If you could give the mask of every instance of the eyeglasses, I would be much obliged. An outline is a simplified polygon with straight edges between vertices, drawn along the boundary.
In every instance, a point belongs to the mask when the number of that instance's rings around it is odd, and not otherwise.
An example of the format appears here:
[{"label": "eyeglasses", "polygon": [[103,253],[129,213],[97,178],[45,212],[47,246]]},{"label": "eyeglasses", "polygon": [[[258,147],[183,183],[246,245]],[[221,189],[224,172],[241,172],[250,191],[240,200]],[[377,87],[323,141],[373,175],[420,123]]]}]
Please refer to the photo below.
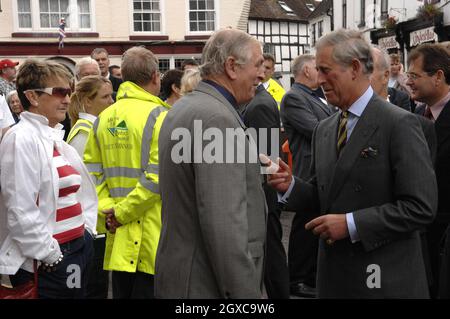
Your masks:
[{"label": "eyeglasses", "polygon": [[[407,72],[406,75],[408,80],[416,81],[416,80],[421,78],[425,75],[420,75],[415,73],[411,73]],[[424,74],[430,76],[430,77],[434,75],[435,74],[431,74],[428,73]]]},{"label": "eyeglasses", "polygon": [[67,96],[71,97],[72,92],[71,88],[55,87],[51,88],[31,89],[27,91],[34,91],[41,92],[60,98],[64,98]]}]

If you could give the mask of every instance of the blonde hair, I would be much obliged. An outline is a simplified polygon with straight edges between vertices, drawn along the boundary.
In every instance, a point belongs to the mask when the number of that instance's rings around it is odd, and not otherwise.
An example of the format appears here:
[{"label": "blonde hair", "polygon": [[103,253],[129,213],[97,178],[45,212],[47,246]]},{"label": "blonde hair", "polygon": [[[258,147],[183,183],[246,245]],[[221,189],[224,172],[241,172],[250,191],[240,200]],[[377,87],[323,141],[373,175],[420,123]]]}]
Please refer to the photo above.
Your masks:
[{"label": "blonde hair", "polygon": [[181,79],[180,94],[184,95],[193,91],[198,85],[201,80],[200,71],[197,69],[188,69],[184,71],[184,74]]},{"label": "blonde hair", "polygon": [[70,104],[68,112],[71,122],[72,127],[78,120],[80,112],[87,113],[85,107],[87,100],[93,100],[97,96],[98,92],[105,83],[112,85],[110,80],[103,77],[99,75],[91,75],[83,78],[76,84],[74,93],[71,96],[70,100]]}]

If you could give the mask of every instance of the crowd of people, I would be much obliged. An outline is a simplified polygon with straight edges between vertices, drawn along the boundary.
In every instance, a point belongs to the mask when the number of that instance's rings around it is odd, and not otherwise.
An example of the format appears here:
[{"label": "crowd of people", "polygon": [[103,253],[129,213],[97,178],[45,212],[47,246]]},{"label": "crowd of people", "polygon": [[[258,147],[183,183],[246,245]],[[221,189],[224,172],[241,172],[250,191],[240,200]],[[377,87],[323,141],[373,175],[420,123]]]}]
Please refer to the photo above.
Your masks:
[{"label": "crowd of people", "polygon": [[[180,67],[160,74],[157,57],[143,46],[129,48],[122,56],[121,65],[110,65],[108,52],[101,47],[77,61],[73,74],[66,66],[44,59],[29,59],[19,64],[9,59],[0,60],[0,274],[7,275],[13,288],[33,280],[34,261],[38,261],[38,298],[107,298],[111,276],[113,298],[252,298],[287,299],[292,295],[314,298],[450,298],[450,139],[450,51],[441,43],[423,44],[409,52],[405,67],[399,54],[389,54],[368,43],[358,31],[338,30],[323,36],[316,44],[316,55],[302,54],[291,61],[292,85],[287,91],[274,77],[276,58],[263,52],[258,40],[244,32],[228,28],[214,32],[204,46],[201,65],[191,58]],[[287,253],[282,245],[281,211],[294,212]],[[273,160],[263,165],[275,169],[263,172],[262,163],[251,159],[269,157]],[[248,135],[249,128],[256,130],[257,136]],[[70,286],[74,274],[79,277]]]}]

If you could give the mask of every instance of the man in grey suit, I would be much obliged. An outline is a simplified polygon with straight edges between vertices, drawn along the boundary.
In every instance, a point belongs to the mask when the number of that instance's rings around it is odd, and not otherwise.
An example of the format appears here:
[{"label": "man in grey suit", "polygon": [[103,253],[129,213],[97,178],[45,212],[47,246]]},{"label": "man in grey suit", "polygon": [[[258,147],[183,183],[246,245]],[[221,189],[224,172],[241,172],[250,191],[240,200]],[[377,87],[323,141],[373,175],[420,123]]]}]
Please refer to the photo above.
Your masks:
[{"label": "man in grey suit", "polygon": [[[317,79],[316,61],[314,55],[300,55],[293,60],[291,69],[295,82],[283,98],[281,105],[281,114],[293,159],[293,169],[294,175],[305,180],[310,179],[311,151],[311,140],[314,129],[320,121],[330,116],[333,112],[325,100],[313,93],[319,86]],[[304,297],[313,297],[315,294],[318,241],[316,237],[304,228],[307,221],[303,214],[296,214],[293,220],[289,240],[288,256],[291,294]]]},{"label": "man in grey suit", "polygon": [[369,80],[373,67],[371,48],[359,32],[351,30],[339,30],[328,34],[320,39],[317,45],[316,61],[319,72],[319,81],[329,102],[341,108],[340,112],[320,122],[313,135],[312,156],[313,179],[309,182],[292,177],[288,166],[282,162],[280,172],[269,177],[271,183],[279,192],[283,192],[288,207],[306,213],[321,212],[321,216],[313,218],[305,227],[320,237],[318,263],[317,289],[319,298],[429,298],[419,232],[434,219],[437,203],[437,187],[429,152],[419,122],[412,113],[394,107],[373,93]]},{"label": "man in grey suit", "polygon": [[[204,47],[200,72],[203,79],[195,90],[175,103],[165,119],[161,129],[159,146],[160,166],[159,182],[162,201],[162,230],[156,258],[155,283],[155,295],[160,298],[262,298],[263,272],[267,212],[258,159],[249,155],[256,155],[256,147],[251,137],[246,137],[244,132],[246,128],[237,110],[239,106],[250,101],[255,94],[256,88],[263,78],[263,59],[261,45],[257,40],[244,32],[232,29],[224,29],[213,34]],[[237,138],[228,138],[230,131],[237,133]]]}]

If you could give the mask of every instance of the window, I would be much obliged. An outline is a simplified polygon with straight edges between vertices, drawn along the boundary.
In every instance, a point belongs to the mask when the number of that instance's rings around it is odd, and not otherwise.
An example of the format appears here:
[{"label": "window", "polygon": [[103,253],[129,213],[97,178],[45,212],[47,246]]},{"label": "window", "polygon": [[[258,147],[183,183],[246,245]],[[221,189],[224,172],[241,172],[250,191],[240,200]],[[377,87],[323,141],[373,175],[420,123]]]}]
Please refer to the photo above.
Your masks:
[{"label": "window", "polygon": [[61,18],[65,18],[66,26],[66,30],[74,31],[83,30],[91,30],[92,24],[91,0],[16,0],[17,18],[17,25],[18,29],[29,29],[38,31],[42,30],[55,29],[59,27]]},{"label": "window", "polygon": [[79,0],[77,1],[79,16],[79,24],[80,28],[85,29],[89,29],[91,28],[90,11],[91,13],[90,6],[90,1],[88,0]]},{"label": "window", "polygon": [[175,58],[174,61],[174,67],[177,69],[181,70],[182,64],[186,59],[194,59],[200,66],[201,62],[201,58],[190,57],[186,57],[184,58]]},{"label": "window", "polygon": [[134,32],[161,32],[161,24],[160,1],[158,0],[133,0],[133,16]]},{"label": "window", "polygon": [[360,14],[360,22],[359,27],[361,27],[365,26],[366,9],[365,0],[361,0],[360,9],[361,9]]},{"label": "window", "polygon": [[59,24],[61,18],[65,18],[66,22],[66,27],[70,27],[70,19],[68,11],[69,4],[69,0],[39,0],[40,24],[40,28],[58,28]]},{"label": "window", "polygon": [[347,1],[345,0],[343,0],[342,5],[342,26],[343,28],[347,28]]},{"label": "window", "polygon": [[196,32],[215,31],[215,7],[214,0],[189,0],[189,30],[192,32]]},{"label": "window", "polygon": [[279,5],[287,12],[289,13],[293,13],[293,10],[283,1],[278,1]]},{"label": "window", "polygon": [[263,52],[266,53],[270,54],[275,57],[276,56],[275,51],[275,45],[274,45],[270,43],[264,43],[263,48]]},{"label": "window", "polygon": [[159,69],[160,73],[164,74],[166,72],[170,69],[170,59],[164,58],[160,58],[159,61]]},{"label": "window", "polygon": [[323,34],[323,21],[319,21],[317,25],[318,27],[317,34],[317,38],[320,38]]},{"label": "window", "polygon": [[312,24],[311,35],[312,46],[315,46],[316,42],[316,24]]},{"label": "window", "polygon": [[30,0],[18,0],[17,2],[18,10],[19,28],[31,28],[32,26],[32,20],[31,9]]}]

